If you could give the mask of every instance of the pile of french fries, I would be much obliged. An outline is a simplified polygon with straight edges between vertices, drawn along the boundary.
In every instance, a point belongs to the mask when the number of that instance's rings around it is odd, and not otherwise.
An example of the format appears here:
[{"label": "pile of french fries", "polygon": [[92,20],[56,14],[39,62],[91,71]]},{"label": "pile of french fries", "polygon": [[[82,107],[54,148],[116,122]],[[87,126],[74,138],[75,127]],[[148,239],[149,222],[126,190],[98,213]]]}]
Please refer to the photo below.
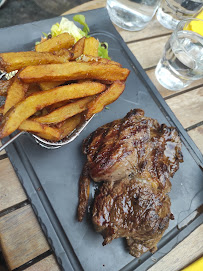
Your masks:
[{"label": "pile of french fries", "polygon": [[129,74],[129,70],[121,67],[120,63],[106,59],[98,57],[98,51],[99,41],[93,37],[86,38],[84,37],[74,43],[74,38],[66,32],[55,37],[43,41],[35,46],[35,51],[2,53],[0,55],[0,69],[8,73],[16,70],[18,71],[14,77],[7,81],[0,80],[0,95],[6,96],[5,104],[0,107],[1,124],[0,127],[0,139],[9,135],[17,129],[27,131],[37,135],[42,138],[55,142],[67,137],[84,119],[89,119],[93,115],[103,110],[105,106],[115,101],[122,93],[125,87],[125,82]]}]

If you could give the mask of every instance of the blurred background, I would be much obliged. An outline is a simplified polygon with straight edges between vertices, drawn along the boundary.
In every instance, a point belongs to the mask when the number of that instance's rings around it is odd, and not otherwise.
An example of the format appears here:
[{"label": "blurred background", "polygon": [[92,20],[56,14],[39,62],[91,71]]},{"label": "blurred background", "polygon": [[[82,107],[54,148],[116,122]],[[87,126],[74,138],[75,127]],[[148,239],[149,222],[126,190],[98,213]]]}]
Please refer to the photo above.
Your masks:
[{"label": "blurred background", "polygon": [[91,0],[0,0],[0,28],[6,27],[19,24],[22,24],[34,21],[50,18],[57,16],[68,10],[86,2],[88,2]]}]

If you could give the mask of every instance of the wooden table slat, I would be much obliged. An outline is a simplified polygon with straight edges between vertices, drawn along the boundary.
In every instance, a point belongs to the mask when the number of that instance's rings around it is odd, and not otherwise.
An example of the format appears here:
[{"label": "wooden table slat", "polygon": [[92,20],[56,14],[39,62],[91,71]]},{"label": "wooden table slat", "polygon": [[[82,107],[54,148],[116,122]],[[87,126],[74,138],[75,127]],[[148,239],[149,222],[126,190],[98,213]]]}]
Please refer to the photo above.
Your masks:
[{"label": "wooden table slat", "polygon": [[55,257],[52,255],[49,256],[42,260],[25,269],[25,271],[60,271],[60,268],[59,268],[57,263],[56,262]]},{"label": "wooden table slat", "polygon": [[185,93],[183,93],[183,94],[166,100],[167,103],[176,116],[179,121],[180,121],[184,128],[186,128],[202,121],[203,120],[203,116],[202,112],[203,108],[203,87],[201,87]]},{"label": "wooden table slat", "polygon": [[126,43],[127,42],[132,42],[141,40],[146,39],[151,39],[151,38],[164,35],[165,36],[169,36],[171,33],[171,31],[167,29],[166,29],[154,18],[147,27],[140,31],[133,31],[135,32],[126,31],[116,26],[115,26],[117,30],[120,34]]},{"label": "wooden table slat", "polygon": [[163,97],[165,98],[171,95],[179,93],[180,94],[186,90],[191,89],[198,87],[199,87],[203,86],[203,79],[193,81],[193,83],[187,87],[182,90],[178,91],[175,91],[169,90],[165,88],[160,84],[156,78],[155,73],[155,69],[151,69],[146,71],[147,74],[162,96]]},{"label": "wooden table slat", "polygon": [[82,12],[95,9],[105,7],[106,5],[106,0],[98,0],[96,1],[90,1],[86,3],[80,5],[67,11],[62,14],[62,15],[76,13]]},{"label": "wooden table slat", "polygon": [[12,270],[20,266],[36,257],[50,249],[33,211],[30,205],[27,205],[8,214],[4,216],[0,217],[0,245],[2,249],[3,254],[10,269]]},{"label": "wooden table slat", "polygon": [[0,211],[2,211],[25,200],[27,199],[27,197],[19,181],[11,164],[8,158],[7,158],[3,160],[0,160],[0,173],[1,171],[0,178]]},{"label": "wooden table slat", "polygon": [[190,264],[201,256],[203,255],[203,224],[196,229],[186,238],[181,242],[171,251],[165,256],[156,264],[147,271],[156,271],[160,270],[169,271],[178,271]]},{"label": "wooden table slat", "polygon": [[164,46],[167,41],[169,37],[167,36],[163,36],[165,37],[158,37],[150,39],[150,42],[149,40],[145,40],[132,43],[128,44],[128,46],[135,56],[144,69],[148,69],[156,66],[162,55]]},{"label": "wooden table slat", "polygon": [[[1,153],[0,151],[0,156],[6,153],[4,149]],[[2,143],[0,139],[0,148],[2,145]]]}]

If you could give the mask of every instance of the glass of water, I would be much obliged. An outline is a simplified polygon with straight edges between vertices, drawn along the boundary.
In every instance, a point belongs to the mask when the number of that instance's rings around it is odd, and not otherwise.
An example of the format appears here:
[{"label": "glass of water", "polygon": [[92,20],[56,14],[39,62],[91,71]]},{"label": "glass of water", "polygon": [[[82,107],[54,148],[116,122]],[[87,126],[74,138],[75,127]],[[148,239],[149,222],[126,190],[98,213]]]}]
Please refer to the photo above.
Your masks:
[{"label": "glass of water", "polygon": [[155,74],[157,79],[161,85],[168,89],[176,91],[188,86],[195,80],[203,78],[203,30],[203,20],[199,19],[192,18],[190,19],[182,20],[177,26],[175,30],[170,37],[165,46],[164,53],[157,66],[155,70]]},{"label": "glass of water", "polygon": [[157,20],[166,28],[174,30],[179,22],[181,20],[189,18],[194,17],[202,10],[203,4],[203,0],[163,0],[161,4],[157,11],[156,16]]},{"label": "glass of water", "polygon": [[126,30],[133,31],[138,31],[142,29],[150,22],[159,6],[161,0],[107,0],[107,2],[106,6],[110,17],[113,23]]}]

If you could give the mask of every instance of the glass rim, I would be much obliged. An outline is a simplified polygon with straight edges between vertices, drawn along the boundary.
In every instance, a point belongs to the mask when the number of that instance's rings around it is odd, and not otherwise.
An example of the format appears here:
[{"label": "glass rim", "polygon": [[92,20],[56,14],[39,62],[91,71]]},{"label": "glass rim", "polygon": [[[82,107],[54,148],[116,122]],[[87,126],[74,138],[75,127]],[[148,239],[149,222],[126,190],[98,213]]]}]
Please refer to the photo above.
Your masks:
[{"label": "glass rim", "polygon": [[[189,30],[183,30],[184,25],[188,22],[193,21],[199,21],[203,23],[203,19],[195,18],[187,18],[182,20],[177,24],[176,28],[172,34],[171,37],[174,36],[176,40],[177,43],[178,41],[178,44],[182,50],[186,52],[187,53],[186,49],[185,48],[180,42],[180,38],[178,36],[178,32],[181,31],[186,31],[191,32],[195,35],[193,36],[200,37],[202,40],[203,38],[203,36],[200,34],[196,32]],[[182,29],[179,27],[182,26]]]},{"label": "glass rim", "polygon": [[[179,22],[176,27],[176,28],[172,34],[173,35],[175,35],[175,37],[179,43],[179,38],[177,34],[179,31],[183,30],[183,27],[184,27],[187,22],[195,21],[199,21],[203,23],[203,19],[195,18],[186,18],[188,19],[184,19]],[[184,30],[185,31],[189,31],[193,33],[199,37],[202,37],[203,39],[203,36],[200,34],[194,31],[188,30]],[[182,28],[182,29],[180,29],[180,25]]]},{"label": "glass rim", "polygon": [[[201,13],[202,7],[202,6],[199,7],[201,8],[194,11],[195,10],[184,10],[184,13],[188,15],[195,15],[199,14],[200,11]],[[173,11],[182,13],[183,11],[179,8],[178,8],[172,4],[171,5],[170,0],[165,0],[167,4]],[[200,3],[201,5],[201,2]]]},{"label": "glass rim", "polygon": [[[198,21],[203,22],[203,19],[197,18],[193,17],[195,18],[192,17],[190,18],[188,18],[180,20],[177,25],[175,30],[173,31],[176,32],[180,29],[177,28],[181,27],[179,26],[183,24],[182,23],[186,24],[189,20],[190,22],[193,21]],[[195,31],[194,33],[196,33]]]}]

